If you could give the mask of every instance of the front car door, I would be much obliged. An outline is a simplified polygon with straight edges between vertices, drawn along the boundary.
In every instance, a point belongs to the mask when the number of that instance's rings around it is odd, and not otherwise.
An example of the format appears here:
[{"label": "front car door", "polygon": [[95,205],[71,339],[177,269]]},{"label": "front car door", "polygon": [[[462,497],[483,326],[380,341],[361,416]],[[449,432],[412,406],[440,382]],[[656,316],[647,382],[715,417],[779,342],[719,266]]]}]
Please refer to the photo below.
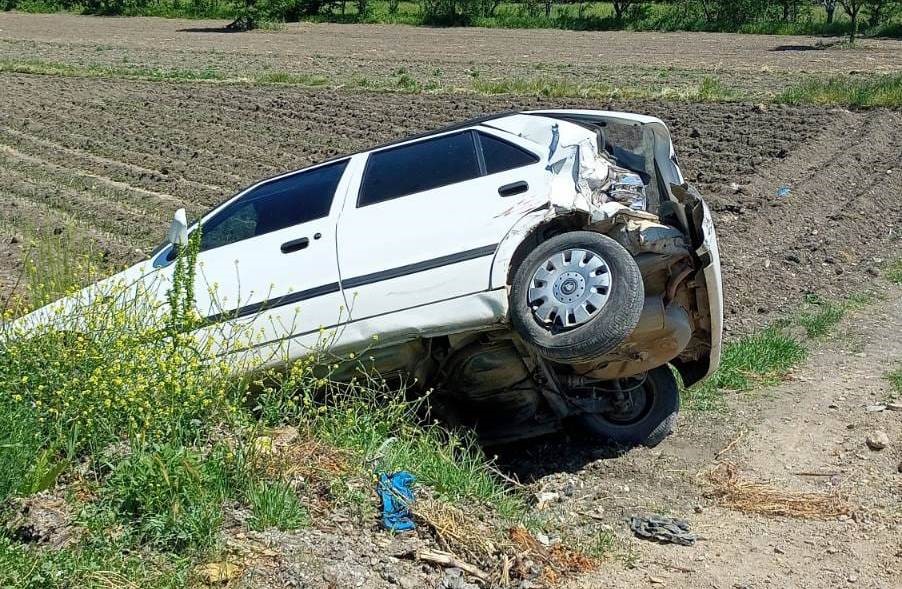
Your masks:
[{"label": "front car door", "polygon": [[370,153],[361,177],[351,185],[339,223],[339,267],[346,298],[354,322],[374,317],[487,291],[495,248],[518,217],[540,200],[547,176],[531,143],[506,133],[483,128],[463,130],[392,146]]},{"label": "front car door", "polygon": [[[225,337],[246,339],[242,344],[276,353],[287,352],[279,345],[290,338],[292,345],[315,346],[328,331],[348,319],[339,282],[336,254],[336,220],[347,186],[348,158],[266,180],[252,187],[204,220],[195,289],[198,313],[212,325],[211,329],[225,329]],[[290,357],[297,357],[303,351],[295,350]]]}]

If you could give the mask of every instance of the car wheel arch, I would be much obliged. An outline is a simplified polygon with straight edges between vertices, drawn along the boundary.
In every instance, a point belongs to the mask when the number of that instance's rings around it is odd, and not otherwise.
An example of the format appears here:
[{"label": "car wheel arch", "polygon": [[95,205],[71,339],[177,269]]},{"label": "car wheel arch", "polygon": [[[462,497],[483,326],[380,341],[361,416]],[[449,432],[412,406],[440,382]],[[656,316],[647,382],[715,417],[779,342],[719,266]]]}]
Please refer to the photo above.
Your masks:
[{"label": "car wheel arch", "polygon": [[527,215],[511,229],[497,248],[490,279],[491,288],[509,288],[516,270],[529,253],[540,244],[557,235],[565,232],[585,229],[589,222],[589,214],[579,211],[572,211],[561,215],[549,216],[547,210],[537,211],[538,216]]}]

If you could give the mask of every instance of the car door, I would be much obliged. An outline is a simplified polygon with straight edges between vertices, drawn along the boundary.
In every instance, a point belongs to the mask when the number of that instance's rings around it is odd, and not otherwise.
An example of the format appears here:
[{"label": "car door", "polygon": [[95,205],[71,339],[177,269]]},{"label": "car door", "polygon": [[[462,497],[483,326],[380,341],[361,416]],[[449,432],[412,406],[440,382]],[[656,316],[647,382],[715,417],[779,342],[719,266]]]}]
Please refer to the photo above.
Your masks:
[{"label": "car door", "polygon": [[204,221],[195,287],[198,313],[211,323],[249,325],[244,331],[257,345],[294,336],[309,335],[311,344],[319,338],[321,329],[337,326],[348,318],[340,288],[335,247],[336,219],[347,187],[346,170],[350,160],[345,159],[277,177],[257,184]]},{"label": "car door", "polygon": [[370,152],[362,175],[351,185],[339,223],[339,269],[353,321],[447,300],[487,290],[495,247],[521,214],[541,200],[546,174],[539,155],[530,148],[531,144],[509,134],[489,129],[468,129],[409,142]]}]

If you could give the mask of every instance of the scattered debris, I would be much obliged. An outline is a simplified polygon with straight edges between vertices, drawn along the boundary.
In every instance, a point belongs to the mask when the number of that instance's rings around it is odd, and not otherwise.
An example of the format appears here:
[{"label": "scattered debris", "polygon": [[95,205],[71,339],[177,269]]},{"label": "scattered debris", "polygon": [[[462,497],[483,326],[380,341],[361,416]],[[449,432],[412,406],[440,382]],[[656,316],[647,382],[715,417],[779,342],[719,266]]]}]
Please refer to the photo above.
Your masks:
[{"label": "scattered debris", "polygon": [[865,440],[866,444],[871,450],[878,451],[886,448],[889,444],[889,437],[884,431],[876,431],[867,435]]},{"label": "scattered debris", "polygon": [[[538,561],[541,565],[541,577],[548,585],[555,585],[567,575],[586,572],[595,568],[598,564],[594,559],[560,544],[555,545],[549,548],[545,547],[522,525],[511,529],[509,533],[510,538],[521,553],[515,560],[515,566],[523,567],[530,560]],[[524,577],[528,576],[520,574]]]},{"label": "scattered debris", "polygon": [[776,196],[779,198],[785,198],[791,196],[791,188],[787,185],[782,185],[777,189]]},{"label": "scattered debris", "polygon": [[560,497],[559,493],[555,492],[541,492],[535,494],[536,508],[539,511],[546,509],[550,504],[559,501]]},{"label": "scattered debris", "polygon": [[629,525],[632,531],[639,537],[663,543],[673,543],[685,546],[691,546],[695,544],[697,536],[690,532],[689,525],[687,521],[661,515],[650,514],[642,516],[636,515],[630,516]]},{"label": "scattered debris", "polygon": [[802,518],[831,518],[850,515],[852,510],[846,500],[835,492],[806,492],[778,488],[766,483],[753,482],[740,478],[736,464],[728,463],[721,463],[704,475],[712,486],[713,495],[725,506],[747,513],[755,513],[771,516],[784,516]]},{"label": "scattered debris", "polygon": [[413,530],[415,525],[410,507],[414,500],[412,485],[415,481],[415,477],[407,471],[400,471],[390,475],[383,473],[378,474],[377,492],[380,496],[382,507],[382,517],[383,525],[389,530],[395,532],[401,532]]},{"label": "scattered debris", "polygon": [[425,548],[420,548],[415,555],[417,560],[419,560],[456,568],[472,576],[484,581],[489,580],[489,575],[474,565],[465,562],[458,559],[451,553]]}]

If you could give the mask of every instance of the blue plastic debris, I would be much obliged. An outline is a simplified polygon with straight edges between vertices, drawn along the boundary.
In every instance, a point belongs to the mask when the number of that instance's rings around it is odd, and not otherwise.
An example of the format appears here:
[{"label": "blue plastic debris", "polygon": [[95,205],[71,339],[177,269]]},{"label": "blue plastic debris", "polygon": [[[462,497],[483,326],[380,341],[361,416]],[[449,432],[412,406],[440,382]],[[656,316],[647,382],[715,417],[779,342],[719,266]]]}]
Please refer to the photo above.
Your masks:
[{"label": "blue plastic debris", "polygon": [[382,504],[382,518],[384,526],[389,530],[396,532],[408,531],[414,529],[415,525],[409,507],[414,500],[414,494],[412,488],[415,478],[412,474],[406,471],[400,471],[390,475],[383,473],[378,474],[379,480],[377,490],[380,496]]},{"label": "blue plastic debris", "polygon": [[785,198],[791,195],[791,188],[787,185],[783,185],[778,188],[776,195],[779,198]]}]

